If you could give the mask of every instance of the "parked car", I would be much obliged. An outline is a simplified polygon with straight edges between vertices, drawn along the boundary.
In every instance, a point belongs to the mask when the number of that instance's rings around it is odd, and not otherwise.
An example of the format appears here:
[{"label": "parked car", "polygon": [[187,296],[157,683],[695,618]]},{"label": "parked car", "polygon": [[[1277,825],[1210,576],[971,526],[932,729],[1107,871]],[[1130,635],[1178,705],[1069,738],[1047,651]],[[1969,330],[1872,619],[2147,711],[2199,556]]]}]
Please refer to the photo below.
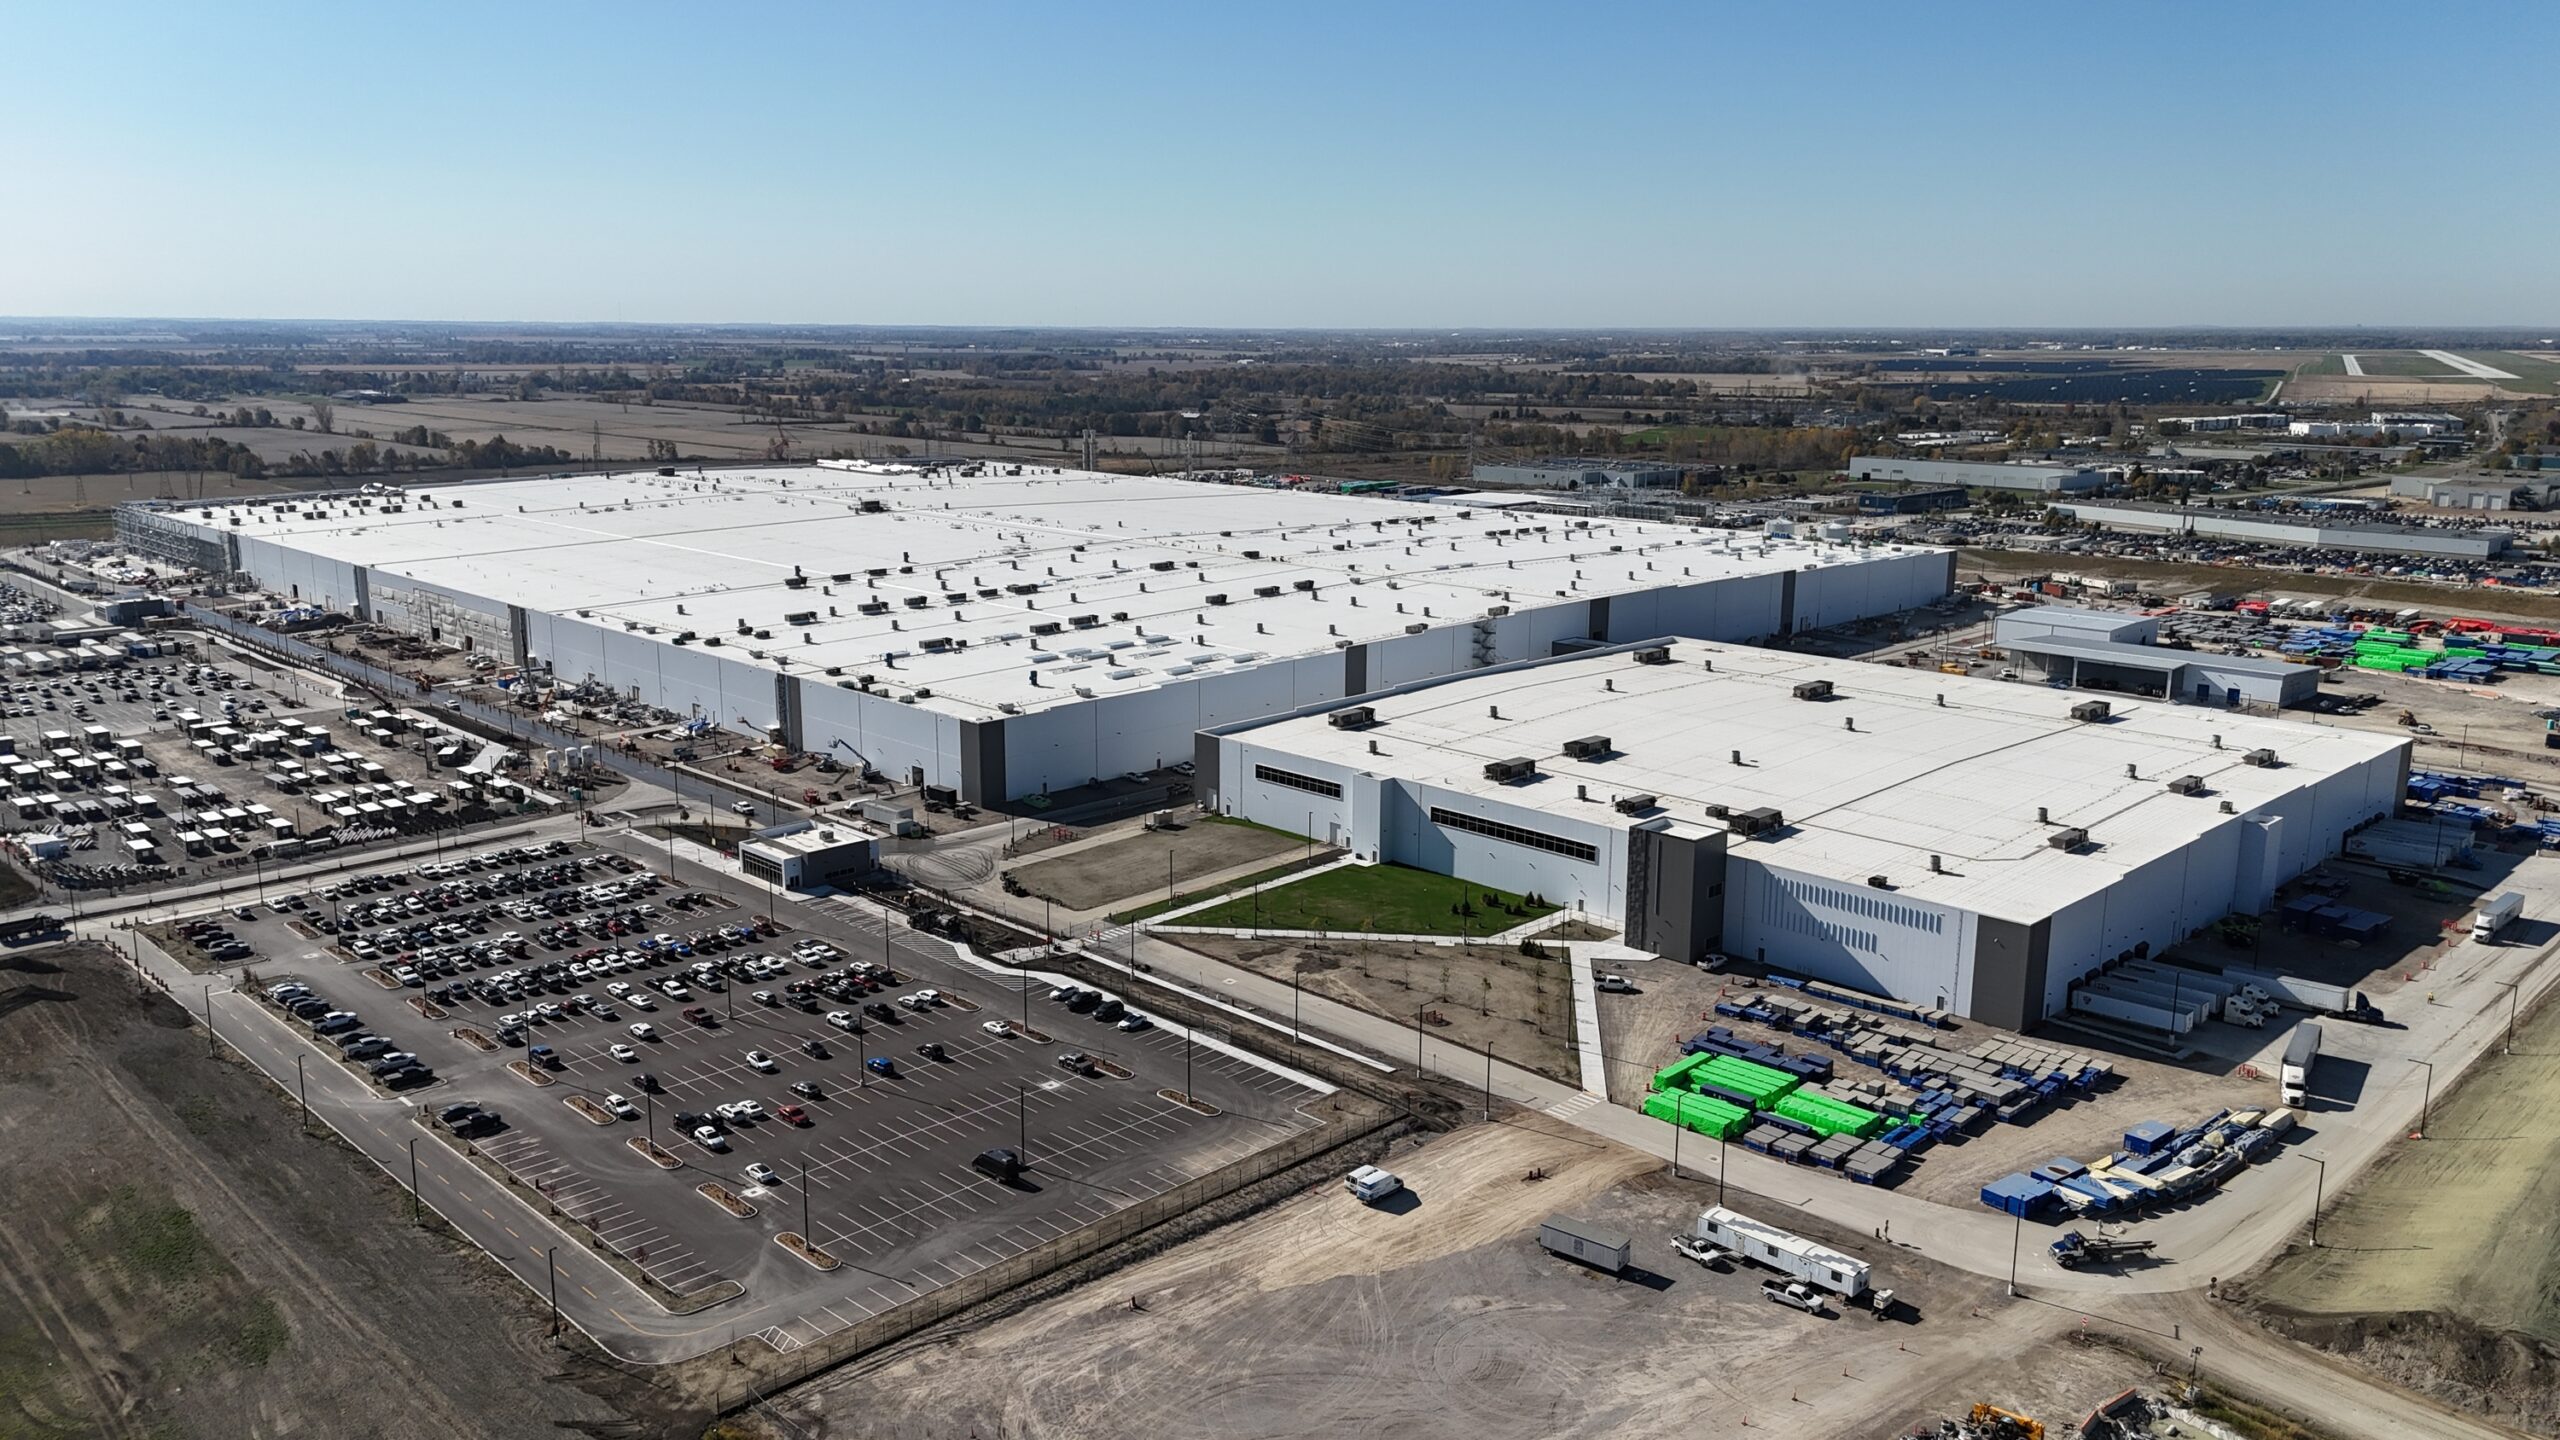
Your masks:
[{"label": "parked car", "polygon": [[779,1184],[780,1176],[769,1164],[760,1161],[748,1164],[743,1171],[744,1178],[755,1185],[764,1186],[771,1186]]},{"label": "parked car", "polygon": [[726,1151],[729,1147],[729,1143],[725,1135],[713,1127],[706,1125],[695,1128],[692,1132],[692,1138],[706,1150],[716,1151]]}]

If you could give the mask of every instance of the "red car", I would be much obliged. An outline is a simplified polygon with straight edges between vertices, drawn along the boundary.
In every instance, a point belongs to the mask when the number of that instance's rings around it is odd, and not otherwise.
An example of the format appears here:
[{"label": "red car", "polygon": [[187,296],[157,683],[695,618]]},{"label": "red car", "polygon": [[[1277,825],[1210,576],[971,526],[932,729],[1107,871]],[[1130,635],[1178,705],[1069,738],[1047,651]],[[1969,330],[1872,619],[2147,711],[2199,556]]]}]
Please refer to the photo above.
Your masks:
[{"label": "red car", "polygon": [[780,1107],[775,1113],[778,1119],[795,1126],[806,1126],[811,1123],[808,1115],[804,1108],[796,1104],[787,1104]]},{"label": "red car", "polygon": [[699,1025],[716,1026],[719,1022],[715,1013],[703,1006],[692,1006],[682,1012],[684,1018]]}]

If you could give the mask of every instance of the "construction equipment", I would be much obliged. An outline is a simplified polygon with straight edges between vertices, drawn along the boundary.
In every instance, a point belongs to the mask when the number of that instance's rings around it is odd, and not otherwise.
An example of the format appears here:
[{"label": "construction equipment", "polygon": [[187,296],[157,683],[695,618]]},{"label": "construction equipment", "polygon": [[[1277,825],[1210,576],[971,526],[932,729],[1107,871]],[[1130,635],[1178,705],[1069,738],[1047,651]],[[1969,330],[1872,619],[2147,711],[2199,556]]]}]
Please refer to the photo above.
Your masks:
[{"label": "construction equipment", "polygon": [[1971,1409],[1967,1417],[1967,1435],[1973,1440],[2045,1440],[2046,1428],[2043,1423],[2027,1416],[1979,1401]]},{"label": "construction equipment", "polygon": [[2077,1269],[2085,1266],[2112,1264],[2149,1255],[2155,1248],[2155,1242],[2103,1235],[2092,1237],[2077,1230],[2067,1232],[2050,1247],[2055,1262],[2066,1269]]}]

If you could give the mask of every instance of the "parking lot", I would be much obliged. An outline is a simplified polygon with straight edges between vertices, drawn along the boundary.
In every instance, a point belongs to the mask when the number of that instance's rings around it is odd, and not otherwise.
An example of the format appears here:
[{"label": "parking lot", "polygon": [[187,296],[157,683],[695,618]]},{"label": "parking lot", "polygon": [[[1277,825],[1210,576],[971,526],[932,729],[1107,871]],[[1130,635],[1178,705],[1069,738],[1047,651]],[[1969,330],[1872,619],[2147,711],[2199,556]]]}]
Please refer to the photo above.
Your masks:
[{"label": "parking lot", "polygon": [[[258,988],[298,981],[360,1019],[360,1032],[433,1073],[405,1082],[421,1125],[466,1102],[501,1118],[462,1123],[470,1143],[676,1298],[730,1281],[791,1300],[799,1318],[766,1336],[780,1347],[811,1341],[1231,1162],[1312,1123],[1297,1108],[1318,1091],[1214,1045],[1086,1001],[1085,1013],[955,960],[946,946],[832,901],[757,934],[755,905],[667,884],[638,864],[590,844],[475,852],[301,900],[301,912],[225,912],[221,928],[256,952]],[[773,1241],[802,1226],[840,1266],[819,1272]],[[1016,1149],[1029,1163],[1011,1182],[974,1162],[992,1148]],[[757,1211],[741,1218],[696,1188],[714,1182]],[[679,1163],[664,1170],[631,1141],[645,1135]],[[313,1055],[337,1064],[339,1036],[309,1038]],[[361,939],[377,952],[359,960],[334,945]]]}]

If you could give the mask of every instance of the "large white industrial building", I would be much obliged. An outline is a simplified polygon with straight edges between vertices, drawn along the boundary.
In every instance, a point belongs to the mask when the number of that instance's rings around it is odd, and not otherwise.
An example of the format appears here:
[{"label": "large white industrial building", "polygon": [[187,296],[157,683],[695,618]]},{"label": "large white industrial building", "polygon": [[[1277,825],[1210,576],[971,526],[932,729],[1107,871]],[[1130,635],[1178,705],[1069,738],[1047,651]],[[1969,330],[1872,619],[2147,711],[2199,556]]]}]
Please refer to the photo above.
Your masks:
[{"label": "large white industrial building", "polygon": [[2338,851],[2349,833],[2393,811],[2404,789],[2410,744],[2394,737],[1746,647],[1678,641],[1615,648],[1419,683],[1342,706],[1202,734],[1202,789],[1220,812],[1337,839],[1362,858],[1421,867],[1584,908],[1624,929],[1628,942],[1682,960],[1715,950],[2016,1028],[2065,1009],[2071,982],[2126,952],[2159,950],[2232,912],[2263,912],[2280,884]]},{"label": "large white industrial building", "polygon": [[244,572],[285,600],[337,610],[616,690],[676,712],[992,803],[1185,760],[1197,729],[1572,648],[1667,633],[1743,642],[1893,612],[1943,597],[1953,578],[1951,550],[1846,546],[1733,532],[1004,465],[922,467],[825,462],[816,466],[561,478],[124,510],[119,534],[143,551],[204,570]]}]

